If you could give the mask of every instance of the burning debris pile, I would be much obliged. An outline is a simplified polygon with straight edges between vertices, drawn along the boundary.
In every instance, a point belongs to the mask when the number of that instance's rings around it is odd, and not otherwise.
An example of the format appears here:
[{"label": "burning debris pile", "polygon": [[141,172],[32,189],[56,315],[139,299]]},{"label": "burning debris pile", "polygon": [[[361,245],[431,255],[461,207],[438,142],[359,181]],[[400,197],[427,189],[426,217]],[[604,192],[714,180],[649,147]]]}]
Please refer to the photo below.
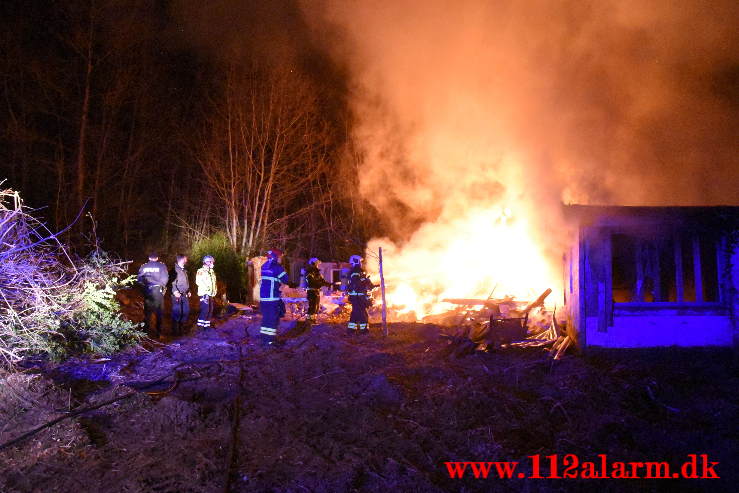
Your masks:
[{"label": "burning debris pile", "polygon": [[[575,342],[567,330],[567,323],[557,319],[556,307],[550,311],[545,306],[545,301],[553,290],[547,289],[533,302],[518,301],[511,297],[498,299],[492,298],[492,294],[486,299],[462,298],[446,298],[441,301],[455,307],[442,313],[425,316],[421,321],[457,330],[453,335],[442,334],[452,344],[451,353],[460,356],[477,351],[492,351],[512,347],[538,347],[549,351],[552,359],[559,359]],[[347,321],[351,307],[344,292],[321,293],[321,312],[317,315],[320,323],[343,323]],[[288,323],[306,320],[307,299],[303,288],[283,288],[286,311],[285,319]],[[408,313],[391,306],[385,307],[387,319],[396,322],[416,322],[415,313]],[[379,299],[375,299],[369,311],[370,321],[376,324],[382,320],[383,307]]]},{"label": "burning debris pile", "polygon": [[[551,313],[544,308],[544,301],[551,293],[551,289],[547,289],[535,301],[528,303],[517,302],[510,298],[501,300],[445,299],[445,302],[461,305],[463,311],[459,329],[455,335],[445,335],[452,345],[451,352],[457,356],[469,354],[477,350],[487,351],[510,347],[538,347],[547,349],[554,359],[559,359],[574,342],[572,337],[566,333],[566,325],[561,324],[556,317],[556,307]],[[444,315],[447,321],[450,315]],[[456,309],[454,316],[460,311]]]}]

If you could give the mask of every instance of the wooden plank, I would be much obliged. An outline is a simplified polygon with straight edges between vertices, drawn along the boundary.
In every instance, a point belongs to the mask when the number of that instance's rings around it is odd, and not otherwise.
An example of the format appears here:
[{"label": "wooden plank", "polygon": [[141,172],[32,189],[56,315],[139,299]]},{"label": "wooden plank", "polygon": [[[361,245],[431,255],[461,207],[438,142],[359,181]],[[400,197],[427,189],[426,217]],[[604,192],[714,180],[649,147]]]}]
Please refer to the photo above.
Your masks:
[{"label": "wooden plank", "polygon": [[568,333],[575,334],[578,342],[584,350],[587,346],[586,313],[586,302],[587,296],[585,280],[586,265],[585,235],[582,227],[578,225],[577,246],[578,277],[577,281],[575,310],[571,310],[572,316],[568,318],[568,324],[567,329]]},{"label": "wooden plank", "polygon": [[608,289],[611,285],[609,277],[612,265],[611,246],[611,240],[612,232],[601,228],[597,230],[596,242],[594,240],[593,269],[593,281],[596,292],[596,311],[594,314],[597,318],[597,332],[606,332],[608,325],[607,308],[609,299],[612,299],[612,291]]},{"label": "wooden plank", "polygon": [[653,246],[650,250],[651,256],[650,260],[651,264],[651,271],[650,275],[653,281],[654,297],[653,301],[663,301],[663,292],[661,284],[660,257],[661,245],[657,241]]},{"label": "wooden plank", "polygon": [[562,342],[557,350],[557,351],[553,359],[558,360],[559,360],[571,343],[571,340],[568,335]]},{"label": "wooden plank", "polygon": [[729,287],[727,283],[728,277],[725,275],[726,271],[726,262],[728,259],[726,254],[727,250],[726,236],[722,236],[716,244],[717,267],[718,283],[718,297],[717,301],[720,303],[724,303],[727,298],[727,293],[729,293]]},{"label": "wooden plank", "polygon": [[695,297],[695,301],[699,303],[703,302],[704,296],[702,282],[700,247],[700,242],[698,236],[694,237],[692,242],[693,260],[694,275]]},{"label": "wooden plank", "polygon": [[603,264],[604,274],[604,304],[605,302],[604,311],[602,315],[604,327],[604,331],[613,326],[613,260],[612,233],[609,232],[604,235],[603,244],[603,250],[604,260]]},{"label": "wooden plank", "polygon": [[445,298],[440,301],[444,302],[461,305],[484,305],[487,301],[482,299],[464,298]]},{"label": "wooden plank", "polygon": [[552,290],[551,288],[547,288],[535,301],[531,303],[524,309],[524,313],[529,313],[532,309],[543,305],[544,300],[551,294]]},{"label": "wooden plank", "polygon": [[527,302],[508,300],[479,299],[473,298],[445,298],[440,301],[458,305],[475,306],[484,306],[490,308],[508,302],[512,302],[518,304],[522,304]]},{"label": "wooden plank", "polygon": [[684,302],[684,286],[683,273],[682,250],[682,245],[680,235],[675,235],[674,238],[675,257],[676,295],[676,303]]},{"label": "wooden plank", "polygon": [[384,336],[388,336],[388,331],[386,309],[386,297],[384,277],[382,247],[379,247],[379,270],[381,287],[382,307],[382,322],[383,332]]},{"label": "wooden plank", "polygon": [[598,306],[597,277],[595,272],[597,255],[594,237],[595,233],[591,227],[587,232],[584,241],[584,276],[583,289],[580,296],[580,299],[584,306],[584,317],[580,318],[583,322],[589,317],[594,317],[598,315]]},{"label": "wooden plank", "polygon": [[636,257],[635,261],[636,265],[636,283],[634,296],[632,301],[637,302],[644,302],[644,264],[645,258],[643,244],[637,243],[635,253]]},{"label": "wooden plank", "polygon": [[606,293],[605,282],[601,281],[597,283],[598,288],[597,297],[598,305],[597,332],[607,332],[606,321]]}]

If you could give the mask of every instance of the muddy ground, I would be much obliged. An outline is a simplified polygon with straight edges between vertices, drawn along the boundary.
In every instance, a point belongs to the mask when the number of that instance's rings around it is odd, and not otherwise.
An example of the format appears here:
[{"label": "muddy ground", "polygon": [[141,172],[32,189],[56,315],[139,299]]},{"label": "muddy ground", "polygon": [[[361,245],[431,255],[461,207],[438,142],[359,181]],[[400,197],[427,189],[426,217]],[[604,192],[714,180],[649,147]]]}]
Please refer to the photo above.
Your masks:
[{"label": "muddy ground", "polygon": [[[734,352],[722,349],[594,351],[553,361],[540,348],[512,349],[454,357],[438,326],[419,324],[391,324],[387,339],[373,325],[371,336],[348,336],[339,324],[292,327],[283,349],[263,349],[256,342],[257,320],[236,314],[211,331],[132,350],[109,359],[73,360],[61,365],[29,361],[25,371],[3,375],[0,387],[0,444],[46,422],[122,397],[117,401],[63,420],[0,452],[0,492],[141,492],[287,491],[291,492],[392,491],[688,491],[736,491],[739,450],[739,366]],[[444,461],[522,461],[516,472],[531,472],[529,455],[576,454],[585,461],[607,453],[609,460],[683,462],[688,454],[708,453],[722,479],[662,480],[449,479]]]}]

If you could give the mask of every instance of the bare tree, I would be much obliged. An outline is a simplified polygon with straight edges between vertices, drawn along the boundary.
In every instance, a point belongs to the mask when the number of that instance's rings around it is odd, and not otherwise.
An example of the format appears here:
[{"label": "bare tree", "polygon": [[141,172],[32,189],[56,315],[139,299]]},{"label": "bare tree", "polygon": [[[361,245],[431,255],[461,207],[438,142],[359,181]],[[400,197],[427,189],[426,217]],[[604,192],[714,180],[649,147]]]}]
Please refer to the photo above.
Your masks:
[{"label": "bare tree", "polygon": [[197,149],[198,159],[206,187],[212,190],[217,201],[216,223],[224,231],[234,249],[245,255],[256,251],[270,240],[283,244],[304,232],[303,222],[324,199],[319,193],[319,179],[328,169],[329,128],[320,116],[317,92],[308,79],[292,70],[253,70],[245,73],[233,66],[228,70],[221,96],[212,101],[213,113],[207,121],[207,127]]}]

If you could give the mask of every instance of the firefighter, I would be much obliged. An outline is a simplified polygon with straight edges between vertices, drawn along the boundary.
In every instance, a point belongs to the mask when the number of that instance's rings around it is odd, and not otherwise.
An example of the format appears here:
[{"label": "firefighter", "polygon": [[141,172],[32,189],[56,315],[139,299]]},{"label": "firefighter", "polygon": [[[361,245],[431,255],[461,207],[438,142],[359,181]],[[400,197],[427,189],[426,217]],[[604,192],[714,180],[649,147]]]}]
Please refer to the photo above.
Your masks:
[{"label": "firefighter", "polygon": [[176,257],[176,262],[171,276],[172,325],[172,334],[176,336],[184,334],[189,316],[189,303],[190,291],[189,282],[185,266],[188,261],[188,256],[179,253]]},{"label": "firefighter", "polygon": [[279,263],[282,252],[277,249],[271,249],[266,254],[267,260],[261,269],[260,294],[260,311],[262,315],[262,319],[260,331],[260,337],[263,345],[267,346],[276,347],[276,340],[277,330],[280,318],[285,314],[285,306],[281,296],[280,286],[288,283],[288,276],[281,264]]},{"label": "firefighter", "polygon": [[358,255],[352,255],[349,260],[351,266],[347,286],[349,302],[352,306],[347,332],[350,334],[359,334],[364,335],[369,334],[368,325],[368,315],[367,311],[371,304],[371,300],[368,293],[371,289],[375,287],[362,268],[362,258]]},{"label": "firefighter", "polygon": [[325,287],[332,286],[332,284],[326,281],[322,276],[319,270],[319,267],[321,263],[318,258],[311,258],[308,262],[306,273],[307,295],[309,304],[308,309],[308,322],[315,323],[317,313],[318,315],[320,304],[320,288]]},{"label": "firefighter", "polygon": [[[144,328],[148,335],[154,339],[158,339],[161,331],[162,317],[162,310],[164,298],[164,293],[169,277],[165,264],[159,262],[158,254],[154,253],[150,253],[148,257],[148,262],[142,265],[139,269],[137,279],[144,292]],[[153,331],[151,325],[151,317],[153,314],[155,318],[155,323]]]},{"label": "firefighter", "polygon": [[216,274],[213,267],[215,262],[214,256],[206,255],[203,259],[203,266],[199,268],[196,274],[196,283],[199,297],[200,307],[197,325],[204,329],[210,329],[210,319],[213,313],[213,299],[217,293]]}]

